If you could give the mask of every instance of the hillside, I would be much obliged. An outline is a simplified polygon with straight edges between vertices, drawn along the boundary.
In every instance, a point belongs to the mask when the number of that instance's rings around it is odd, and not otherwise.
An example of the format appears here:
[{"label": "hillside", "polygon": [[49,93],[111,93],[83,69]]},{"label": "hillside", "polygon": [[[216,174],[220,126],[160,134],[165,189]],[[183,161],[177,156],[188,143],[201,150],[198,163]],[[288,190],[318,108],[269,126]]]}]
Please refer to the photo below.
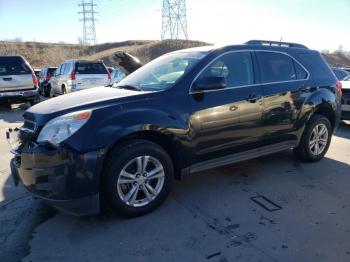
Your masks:
[{"label": "hillside", "polygon": [[[92,60],[101,59],[108,65],[113,65],[113,61],[111,58],[114,52],[119,51],[126,51],[137,57],[144,63],[149,61],[165,53],[180,49],[208,45],[208,43],[197,41],[171,40],[158,41],[152,40],[132,40],[120,42],[99,44],[94,46],[85,46],[73,44],[57,44],[47,43],[25,42],[10,42],[0,41],[0,55],[4,55],[19,54],[24,56],[34,68],[38,68],[46,66],[53,66],[58,64],[67,59],[77,58],[92,59]],[[324,54],[324,55],[328,62],[333,66],[341,67],[346,66],[350,66],[350,54],[334,53]]]}]

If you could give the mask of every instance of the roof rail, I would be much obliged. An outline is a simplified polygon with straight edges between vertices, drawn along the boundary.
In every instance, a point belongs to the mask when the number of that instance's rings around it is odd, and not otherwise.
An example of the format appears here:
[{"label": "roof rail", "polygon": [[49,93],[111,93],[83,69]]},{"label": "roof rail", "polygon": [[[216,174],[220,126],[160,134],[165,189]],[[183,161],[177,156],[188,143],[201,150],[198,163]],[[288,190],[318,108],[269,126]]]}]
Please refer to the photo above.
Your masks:
[{"label": "roof rail", "polygon": [[274,41],[262,40],[251,40],[247,42],[244,44],[251,45],[259,45],[272,46],[289,47],[301,48],[308,49],[305,45],[295,43],[285,42]]}]

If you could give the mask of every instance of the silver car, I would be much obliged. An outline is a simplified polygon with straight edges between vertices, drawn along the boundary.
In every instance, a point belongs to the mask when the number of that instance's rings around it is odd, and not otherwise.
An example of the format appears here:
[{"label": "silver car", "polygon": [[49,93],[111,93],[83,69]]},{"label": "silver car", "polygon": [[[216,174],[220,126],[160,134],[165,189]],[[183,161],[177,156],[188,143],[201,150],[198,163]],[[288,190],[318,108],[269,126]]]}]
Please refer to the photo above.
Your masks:
[{"label": "silver car", "polygon": [[104,86],[108,86],[110,83],[111,77],[109,72],[106,67],[102,61],[73,60],[68,60],[59,65],[54,75],[50,80],[51,89],[50,92],[50,96],[60,95],[93,87]]},{"label": "silver car", "polygon": [[38,101],[39,101],[38,88],[38,80],[34,73],[33,69],[25,59],[21,56],[0,56],[0,101],[4,101],[9,103],[14,102],[28,102],[32,105]]}]

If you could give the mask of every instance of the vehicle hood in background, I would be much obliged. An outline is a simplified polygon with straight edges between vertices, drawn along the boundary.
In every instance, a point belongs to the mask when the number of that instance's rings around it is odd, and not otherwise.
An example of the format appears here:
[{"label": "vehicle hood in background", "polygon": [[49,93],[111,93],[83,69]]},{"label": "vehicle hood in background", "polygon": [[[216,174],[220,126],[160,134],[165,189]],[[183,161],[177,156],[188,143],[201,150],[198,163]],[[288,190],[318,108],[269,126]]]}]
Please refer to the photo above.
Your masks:
[{"label": "vehicle hood in background", "polygon": [[139,59],[127,53],[122,51],[117,51],[119,52],[114,53],[113,58],[114,61],[117,65],[126,75],[130,74],[138,69],[143,66],[143,65]]}]

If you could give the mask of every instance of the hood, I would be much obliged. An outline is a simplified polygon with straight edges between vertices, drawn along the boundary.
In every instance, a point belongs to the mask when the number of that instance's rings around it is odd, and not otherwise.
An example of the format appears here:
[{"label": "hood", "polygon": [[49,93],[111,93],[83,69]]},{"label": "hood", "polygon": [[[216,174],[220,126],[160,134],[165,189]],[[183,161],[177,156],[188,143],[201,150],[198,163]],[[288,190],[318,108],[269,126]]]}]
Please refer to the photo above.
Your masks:
[{"label": "hood", "polygon": [[33,106],[28,109],[24,115],[25,118],[33,119],[39,124],[41,122],[45,122],[49,119],[62,114],[74,111],[81,110],[105,104],[110,102],[114,102],[126,97],[136,96],[144,94],[150,92],[140,91],[135,91],[131,90],[121,89],[106,87],[96,87],[60,96],[44,101]]}]

